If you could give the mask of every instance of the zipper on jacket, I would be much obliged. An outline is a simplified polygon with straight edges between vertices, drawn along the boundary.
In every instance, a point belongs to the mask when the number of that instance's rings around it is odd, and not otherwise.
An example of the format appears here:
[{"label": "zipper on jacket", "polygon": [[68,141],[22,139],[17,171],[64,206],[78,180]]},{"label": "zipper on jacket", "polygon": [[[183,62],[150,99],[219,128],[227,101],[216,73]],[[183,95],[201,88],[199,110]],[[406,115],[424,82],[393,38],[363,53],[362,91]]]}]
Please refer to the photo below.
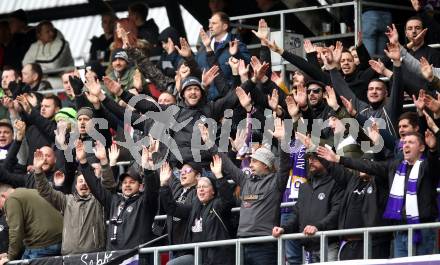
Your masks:
[{"label": "zipper on jacket", "polygon": [[228,229],[224,223],[221,218],[217,213],[215,209],[216,208],[212,208],[212,209],[214,213],[218,218],[226,231],[227,232],[229,233],[229,230]]}]

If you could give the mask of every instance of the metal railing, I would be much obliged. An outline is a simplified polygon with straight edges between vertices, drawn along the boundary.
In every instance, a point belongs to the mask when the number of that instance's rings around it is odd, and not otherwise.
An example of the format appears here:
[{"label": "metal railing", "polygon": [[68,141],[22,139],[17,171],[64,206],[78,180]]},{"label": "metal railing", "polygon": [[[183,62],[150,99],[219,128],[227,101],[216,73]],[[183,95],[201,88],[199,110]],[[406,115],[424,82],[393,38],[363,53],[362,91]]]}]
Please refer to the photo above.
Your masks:
[{"label": "metal railing", "polygon": [[325,231],[318,231],[314,236],[307,236],[301,233],[283,235],[277,239],[271,236],[266,236],[215,241],[196,243],[145,248],[140,249],[139,254],[148,254],[152,253],[154,256],[154,265],[161,265],[159,254],[162,252],[184,250],[194,250],[194,265],[201,265],[201,249],[208,248],[226,246],[235,246],[235,265],[243,264],[243,245],[249,244],[260,243],[277,242],[277,264],[281,265],[285,263],[284,256],[284,241],[292,239],[302,239],[319,238],[320,244],[320,261],[325,262],[327,258],[328,237],[337,237],[356,234],[363,235],[363,258],[368,260],[371,256],[371,235],[373,234],[400,231],[408,231],[408,246],[407,244],[408,257],[414,256],[413,237],[414,230],[440,228],[440,222],[432,223],[405,225],[389,226],[361,228]]}]

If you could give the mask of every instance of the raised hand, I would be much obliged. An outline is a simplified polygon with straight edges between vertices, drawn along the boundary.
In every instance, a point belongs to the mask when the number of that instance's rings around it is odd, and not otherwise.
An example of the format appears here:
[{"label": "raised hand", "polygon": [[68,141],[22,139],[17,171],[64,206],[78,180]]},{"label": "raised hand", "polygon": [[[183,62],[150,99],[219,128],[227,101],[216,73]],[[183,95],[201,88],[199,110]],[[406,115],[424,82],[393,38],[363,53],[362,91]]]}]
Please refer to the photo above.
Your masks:
[{"label": "raised hand", "polygon": [[327,103],[332,109],[336,111],[339,107],[337,100],[335,91],[334,90],[331,86],[326,86],[325,88],[326,92],[324,95],[325,100],[326,98]]},{"label": "raised hand", "polygon": [[293,95],[295,101],[298,105],[299,108],[303,108],[307,106],[307,93],[306,89],[303,84],[299,84],[298,83],[297,88]]},{"label": "raised hand", "polygon": [[206,144],[209,144],[211,142],[208,129],[204,124],[200,123],[198,125],[198,129],[199,129],[202,141]]},{"label": "raised hand", "polygon": [[229,54],[232,56],[236,55],[238,51],[239,41],[238,39],[234,39],[234,40],[229,42]]},{"label": "raised hand", "polygon": [[337,40],[334,50],[332,51],[334,63],[339,64],[341,60],[343,48],[342,42],[338,41]]},{"label": "raised hand", "polygon": [[26,98],[31,106],[32,108],[37,106],[38,102],[38,100],[35,94],[31,92],[32,93],[25,94]]},{"label": "raised hand", "polygon": [[297,118],[299,112],[299,108],[294,99],[291,95],[290,95],[286,97],[286,103],[289,115],[293,118]]},{"label": "raised hand", "polygon": [[223,178],[222,171],[222,160],[220,156],[216,155],[215,154],[212,158],[213,161],[210,164],[210,168],[213,173],[217,179],[219,179]]},{"label": "raised hand", "polygon": [[413,41],[409,42],[407,45],[408,48],[411,49],[414,47],[417,47],[421,45],[424,39],[427,32],[428,28],[424,28],[414,39],[413,37]]},{"label": "raised hand", "polygon": [[175,86],[178,93],[179,91],[179,94],[181,89],[182,83],[182,78],[179,72],[177,70],[176,72],[174,80],[175,78]]},{"label": "raised hand", "polygon": [[436,134],[439,130],[439,128],[434,121],[430,115],[424,110],[423,109],[423,113],[426,119],[428,127],[430,128],[430,130]]},{"label": "raised hand", "polygon": [[99,141],[96,141],[96,142],[95,146],[93,150],[96,157],[100,160],[101,164],[107,164],[108,162],[108,161],[105,148],[103,144]]},{"label": "raised hand", "polygon": [[180,40],[180,48],[176,45],[175,44],[175,49],[178,51],[179,55],[185,58],[188,58],[192,56],[192,53],[191,48],[186,39],[181,37]]},{"label": "raised hand", "polygon": [[278,86],[284,82],[283,78],[279,77],[281,76],[275,72],[272,72],[271,76],[271,80],[276,84],[278,85]]},{"label": "raised hand", "polygon": [[237,75],[239,74],[238,70],[239,64],[239,60],[232,56],[230,58],[229,56],[228,63],[231,68],[233,75]]},{"label": "raised hand", "polygon": [[79,139],[75,142],[75,146],[76,156],[77,160],[82,164],[85,164],[87,162],[85,148],[84,143],[80,140]]},{"label": "raised hand", "polygon": [[34,153],[33,166],[35,174],[36,173],[42,173],[42,168],[46,160],[43,153],[40,149],[37,149]]},{"label": "raised hand", "polygon": [[274,131],[270,130],[269,131],[270,135],[271,133],[273,137],[274,137],[280,141],[280,140],[284,139],[285,135],[285,131],[284,122],[280,119],[282,118],[275,118],[274,123],[275,126]]},{"label": "raised hand", "polygon": [[433,65],[428,62],[425,57],[421,57],[420,60],[420,69],[422,74],[424,78],[430,82],[434,79],[433,70]]},{"label": "raised hand", "polygon": [[59,170],[57,170],[54,174],[53,176],[54,186],[63,186],[65,180],[65,176],[63,172]]},{"label": "raised hand", "polygon": [[55,137],[55,141],[57,145],[57,147],[61,150],[66,150],[68,146],[66,143],[66,136],[69,123],[68,122],[64,120],[61,120],[57,122],[57,128],[58,129],[54,130]]},{"label": "raised hand", "polygon": [[304,50],[307,54],[308,53],[316,52],[316,48],[315,47],[311,42],[309,39],[305,39],[304,42]]},{"label": "raised hand", "polygon": [[320,146],[317,148],[317,152],[318,156],[328,161],[332,162],[339,163],[339,156],[337,155],[331,150],[327,148]]},{"label": "raised hand", "polygon": [[81,95],[83,91],[84,84],[80,78],[78,76],[74,75],[70,75],[69,77],[69,81],[70,85],[72,88],[75,95],[76,96]]},{"label": "raised hand", "polygon": [[[425,133],[425,143],[428,147],[431,150],[435,150],[437,146],[437,140],[435,136],[431,130],[426,130]],[[437,129],[438,131],[438,128]]]},{"label": "raised hand", "polygon": [[16,120],[14,123],[14,126],[16,134],[16,140],[18,141],[22,141],[24,139],[25,135],[26,127],[26,123],[20,120]]},{"label": "raised hand", "polygon": [[31,107],[25,96],[26,95],[18,95],[16,98],[19,103],[25,112],[30,113],[31,111]]},{"label": "raised hand", "polygon": [[357,47],[361,46],[363,42],[363,38],[362,31],[358,31],[357,34],[358,39],[356,47]]},{"label": "raised hand", "polygon": [[129,37],[130,32],[127,32],[123,27],[119,27],[120,32],[123,45],[122,47],[123,49],[127,49],[131,47],[133,44]]},{"label": "raised hand", "polygon": [[310,135],[306,135],[299,132],[296,132],[295,135],[296,139],[297,139],[302,143],[303,143],[307,150],[313,150],[315,147],[316,146],[312,143]]},{"label": "raised hand", "polygon": [[172,170],[168,163],[169,162],[165,162],[161,165],[160,170],[160,175],[159,173],[160,181],[160,186],[167,186],[169,183],[170,178],[172,177]]},{"label": "raised hand", "polygon": [[399,37],[397,29],[395,26],[395,24],[392,24],[390,28],[390,26],[387,26],[387,32],[386,30],[385,34],[388,38],[390,43],[397,44],[399,43],[398,38],[399,40]]},{"label": "raised hand", "polygon": [[269,69],[269,64],[265,62],[261,63],[257,57],[253,56],[251,57],[251,61],[250,63],[254,71],[254,76],[257,81],[261,81],[265,75],[267,70]]},{"label": "raised hand", "polygon": [[121,84],[107,76],[104,76],[103,79],[104,85],[108,88],[111,93],[117,96],[119,96],[121,95],[123,91],[121,85]]},{"label": "raised hand", "polygon": [[205,46],[206,51],[212,51],[211,46],[211,39],[208,35],[204,30],[205,29],[201,28],[199,34],[200,37],[204,46]]},{"label": "raised hand", "polygon": [[433,98],[433,97],[428,94],[426,94],[424,100],[425,106],[434,113],[439,114],[440,108],[440,97],[439,95],[437,100]]},{"label": "raised hand", "polygon": [[246,77],[246,78],[248,77],[249,69],[249,65],[246,65],[244,60],[240,59],[239,61],[238,68],[238,72],[241,77]]},{"label": "raised hand", "polygon": [[138,68],[136,68],[133,75],[133,87],[135,87],[137,91],[142,91],[142,75]]},{"label": "raised hand", "polygon": [[120,150],[117,145],[116,143],[113,143],[109,149],[108,148],[109,154],[109,164],[111,167],[116,165],[120,154]]},{"label": "raised hand", "polygon": [[168,55],[173,53],[176,50],[175,45],[172,39],[169,37],[167,40],[166,45],[165,43],[165,47],[164,49]]},{"label": "raised hand", "polygon": [[266,38],[261,40],[264,44],[265,46],[269,47],[272,51],[281,55],[284,51],[284,49],[278,46],[274,40],[272,41],[270,41]]},{"label": "raised hand", "polygon": [[97,80],[92,76],[90,76],[87,80],[85,84],[86,87],[88,91],[88,93],[96,97],[100,97],[98,96],[102,93],[101,89],[101,86],[98,80]]},{"label": "raised hand", "polygon": [[377,73],[380,75],[384,75],[385,67],[383,63],[379,58],[377,61],[373,60],[369,60],[369,64],[372,69]]},{"label": "raised hand", "polygon": [[393,63],[399,62],[400,64],[400,47],[398,44],[388,43],[387,45],[387,49],[384,50],[385,54],[392,60],[393,60]]},{"label": "raised hand", "polygon": [[239,85],[236,89],[236,94],[239,100],[241,106],[248,112],[250,112],[252,109],[252,99],[250,95],[250,92],[246,94],[246,93]]},{"label": "raised hand", "polygon": [[345,108],[350,115],[350,116],[354,117],[357,113],[357,112],[352,103],[352,99],[349,100],[343,96],[340,96],[342,102]]},{"label": "raised hand", "polygon": [[268,104],[270,108],[274,111],[276,111],[278,106],[279,98],[279,97],[277,89],[273,89],[272,92],[272,94],[267,96],[268,100]]},{"label": "raised hand", "polygon": [[379,130],[379,128],[376,122],[373,122],[371,126],[369,127],[367,127],[367,134],[371,141],[376,145],[378,145],[381,137]]},{"label": "raised hand", "polygon": [[258,31],[252,30],[253,34],[258,38],[260,39],[262,45],[265,45],[265,43],[261,40],[265,39],[269,39],[269,29],[267,24],[265,20],[263,19],[261,19],[259,20]]},{"label": "raised hand", "polygon": [[151,170],[152,169],[154,168],[153,154],[157,152],[159,148],[159,141],[155,139],[150,135],[149,138],[149,144],[148,148],[144,146],[143,145],[142,152],[142,168]]},{"label": "raised hand", "polygon": [[203,69],[202,78],[202,85],[204,88],[208,88],[214,80],[219,74],[220,69],[218,65],[213,65],[208,71],[204,70]]},{"label": "raised hand", "polygon": [[420,91],[419,89],[419,94],[417,100],[415,96],[416,95],[412,95],[412,98],[414,103],[416,107],[418,112],[422,112],[425,106],[425,100],[426,94],[424,90],[422,88]]},{"label": "raised hand", "polygon": [[245,144],[246,143],[247,135],[247,129],[238,129],[236,133],[236,135],[235,139],[233,139],[230,137],[229,136],[229,140],[231,144],[232,150],[237,152],[241,150]]}]

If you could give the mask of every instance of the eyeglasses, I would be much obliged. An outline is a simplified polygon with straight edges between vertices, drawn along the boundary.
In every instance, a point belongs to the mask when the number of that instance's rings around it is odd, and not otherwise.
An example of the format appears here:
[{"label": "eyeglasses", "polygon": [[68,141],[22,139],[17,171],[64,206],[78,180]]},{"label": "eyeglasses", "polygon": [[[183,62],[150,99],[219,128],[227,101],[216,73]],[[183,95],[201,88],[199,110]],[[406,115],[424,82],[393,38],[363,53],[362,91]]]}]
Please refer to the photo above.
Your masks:
[{"label": "eyeglasses", "polygon": [[209,185],[197,185],[197,187],[195,188],[200,189],[207,189],[211,186]]},{"label": "eyeglasses", "polygon": [[181,176],[189,174],[194,171],[193,170],[192,168],[188,168],[180,170],[180,175],[183,175]]},{"label": "eyeglasses", "polygon": [[309,89],[307,90],[307,94],[312,94],[310,93],[319,94],[321,92],[321,88],[316,88],[314,89]]}]

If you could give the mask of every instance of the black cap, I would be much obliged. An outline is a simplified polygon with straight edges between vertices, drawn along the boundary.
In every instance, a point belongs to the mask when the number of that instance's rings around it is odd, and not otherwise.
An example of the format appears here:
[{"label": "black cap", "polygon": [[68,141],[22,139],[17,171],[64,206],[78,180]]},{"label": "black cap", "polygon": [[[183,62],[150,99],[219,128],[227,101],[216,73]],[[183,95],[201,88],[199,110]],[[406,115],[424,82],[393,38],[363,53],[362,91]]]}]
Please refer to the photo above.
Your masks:
[{"label": "black cap", "polygon": [[324,90],[326,86],[326,84],[320,81],[316,80],[310,80],[306,82],[306,88],[310,87],[309,86],[309,85],[314,84],[318,85],[319,86]]},{"label": "black cap", "polygon": [[132,164],[128,169],[127,171],[121,174],[120,173],[119,180],[121,184],[125,178],[126,177],[128,176],[132,178],[140,183],[142,183],[142,177],[140,173],[139,166],[135,165],[137,164]]}]

